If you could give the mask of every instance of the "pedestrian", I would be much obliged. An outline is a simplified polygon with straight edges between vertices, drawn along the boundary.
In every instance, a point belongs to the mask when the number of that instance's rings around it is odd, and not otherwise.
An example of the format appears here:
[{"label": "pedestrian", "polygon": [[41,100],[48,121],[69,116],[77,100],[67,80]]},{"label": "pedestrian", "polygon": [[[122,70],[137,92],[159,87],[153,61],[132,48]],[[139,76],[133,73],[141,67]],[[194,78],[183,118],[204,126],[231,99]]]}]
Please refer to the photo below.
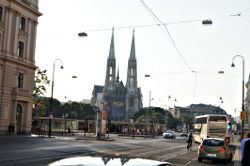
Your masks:
[{"label": "pedestrian", "polygon": [[187,150],[191,150],[192,144],[193,136],[192,132],[189,132],[188,136],[187,145]]},{"label": "pedestrian", "polygon": [[11,124],[9,124],[8,127],[8,135],[11,135]]},{"label": "pedestrian", "polygon": [[71,133],[71,128],[72,127],[68,126],[68,133]]},{"label": "pedestrian", "polygon": [[10,124],[9,128],[10,126],[10,135],[14,136],[15,127],[13,123],[11,124]]},{"label": "pedestrian", "polygon": [[250,132],[247,133],[247,138],[243,139],[241,142],[242,160],[241,159],[242,166],[250,166]]}]

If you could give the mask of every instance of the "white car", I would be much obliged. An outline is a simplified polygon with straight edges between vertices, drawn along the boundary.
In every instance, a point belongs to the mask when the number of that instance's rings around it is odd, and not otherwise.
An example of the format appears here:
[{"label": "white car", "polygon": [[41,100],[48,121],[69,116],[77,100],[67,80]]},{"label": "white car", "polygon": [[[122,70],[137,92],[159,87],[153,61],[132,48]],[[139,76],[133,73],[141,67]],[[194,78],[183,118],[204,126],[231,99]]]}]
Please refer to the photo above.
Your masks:
[{"label": "white car", "polygon": [[163,133],[163,138],[168,138],[175,139],[175,132],[173,131],[167,131]]}]

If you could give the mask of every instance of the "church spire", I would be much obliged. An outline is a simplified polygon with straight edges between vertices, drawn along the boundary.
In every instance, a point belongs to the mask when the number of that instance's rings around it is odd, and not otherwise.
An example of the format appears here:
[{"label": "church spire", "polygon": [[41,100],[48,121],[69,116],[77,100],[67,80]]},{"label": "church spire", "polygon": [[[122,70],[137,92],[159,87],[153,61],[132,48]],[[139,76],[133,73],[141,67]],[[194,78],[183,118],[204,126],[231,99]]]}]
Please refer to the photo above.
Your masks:
[{"label": "church spire", "polygon": [[133,88],[137,88],[137,65],[135,51],[135,40],[134,29],[133,32],[131,48],[130,56],[128,61],[127,76],[126,87]]},{"label": "church spire", "polygon": [[115,50],[114,45],[114,28],[112,28],[112,34],[110,46],[109,55],[107,60],[106,75],[105,81],[105,85],[104,89],[105,91],[109,89],[110,90],[112,90],[113,89],[115,85],[115,81],[116,67]]},{"label": "church spire", "polygon": [[115,59],[115,54],[114,41],[114,26],[112,29],[112,34],[110,46],[109,57],[111,59]]},{"label": "church spire", "polygon": [[133,28],[133,34],[131,48],[130,55],[130,59],[135,59],[135,47],[134,36],[134,32],[135,32]]}]

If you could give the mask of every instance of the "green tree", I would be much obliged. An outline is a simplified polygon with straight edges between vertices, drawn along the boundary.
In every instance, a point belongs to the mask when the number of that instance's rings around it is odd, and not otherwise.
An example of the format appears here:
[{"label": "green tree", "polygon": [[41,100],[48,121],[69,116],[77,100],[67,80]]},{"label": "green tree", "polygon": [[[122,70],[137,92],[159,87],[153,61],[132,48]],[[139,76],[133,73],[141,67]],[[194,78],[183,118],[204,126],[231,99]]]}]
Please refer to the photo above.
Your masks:
[{"label": "green tree", "polygon": [[158,107],[154,107],[152,108],[144,108],[139,111],[140,112],[135,113],[134,117],[134,121],[137,122],[145,122],[147,121],[151,123],[158,123],[165,124],[166,120],[166,118],[165,117],[166,113],[163,108]]},{"label": "green tree", "polygon": [[51,82],[48,79],[46,72],[46,70],[41,71],[39,68],[36,71],[34,80],[35,84],[34,83],[35,88],[34,86],[34,90],[33,94],[34,98],[38,98],[40,96],[44,96],[44,93],[46,93],[46,85],[47,85]]},{"label": "green tree", "polygon": [[46,74],[46,70],[41,71],[39,68],[38,68],[35,73],[34,81],[33,102],[34,105],[33,110],[33,116],[46,116],[46,112],[47,108],[45,102],[46,104],[46,100],[44,100],[44,97],[43,97],[46,92],[46,87],[49,83],[49,82],[48,78]]}]

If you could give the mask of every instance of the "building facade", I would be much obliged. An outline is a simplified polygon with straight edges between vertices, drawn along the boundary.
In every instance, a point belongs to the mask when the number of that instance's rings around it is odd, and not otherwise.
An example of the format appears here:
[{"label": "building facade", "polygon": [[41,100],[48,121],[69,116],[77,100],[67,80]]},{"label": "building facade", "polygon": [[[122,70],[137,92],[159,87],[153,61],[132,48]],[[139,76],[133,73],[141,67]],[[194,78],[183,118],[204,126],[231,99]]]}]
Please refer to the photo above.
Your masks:
[{"label": "building facade", "polygon": [[141,89],[137,85],[137,64],[135,50],[135,46],[134,31],[133,34],[132,41],[131,50],[128,62],[127,73],[127,78],[125,86],[121,80],[120,81],[119,74],[119,68],[116,74],[116,60],[115,56],[114,37],[114,30],[112,33],[109,55],[107,61],[105,84],[104,86],[95,86],[92,95],[92,104],[93,104],[99,107],[101,103],[106,113],[107,112],[108,119],[118,121],[126,121],[133,118],[134,114],[139,111],[142,106],[142,98]]},{"label": "building facade", "polygon": [[13,123],[16,134],[29,134],[31,130],[32,114],[33,93],[34,85],[34,76],[36,68],[35,63],[35,56],[36,34],[38,21],[38,17],[42,15],[38,10],[38,0],[1,0],[0,3],[0,94],[0,134],[5,135],[8,131],[8,126]]},{"label": "building facade", "polygon": [[227,115],[226,111],[219,107],[211,105],[203,104],[192,104],[186,107],[182,107],[176,106],[172,108],[168,108],[170,109],[168,110],[172,115],[174,117],[178,119],[183,119],[185,117],[192,117],[200,115],[211,114],[220,114]]}]

